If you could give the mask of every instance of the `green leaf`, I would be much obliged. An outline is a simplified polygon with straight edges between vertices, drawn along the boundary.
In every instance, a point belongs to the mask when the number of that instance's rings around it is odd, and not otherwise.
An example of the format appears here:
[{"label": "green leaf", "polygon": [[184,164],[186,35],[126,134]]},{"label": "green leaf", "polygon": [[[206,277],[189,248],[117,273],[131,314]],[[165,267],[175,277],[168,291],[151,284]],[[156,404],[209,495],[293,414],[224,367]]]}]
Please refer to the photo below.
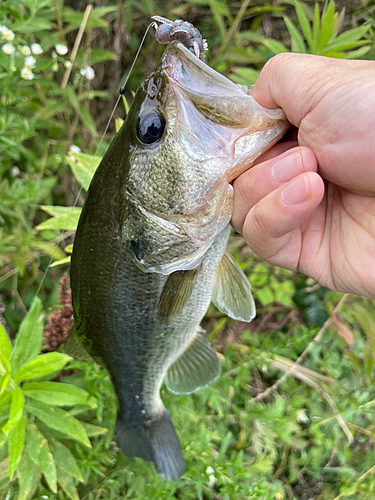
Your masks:
[{"label": "green leaf", "polygon": [[27,428],[27,445],[30,456],[33,461],[39,468],[43,474],[51,490],[56,493],[57,491],[57,478],[55,462],[51,453],[46,439],[33,422],[30,421]]},{"label": "green leaf", "polygon": [[80,118],[81,118],[83,124],[90,133],[95,137],[98,135],[97,132],[94,120],[88,108],[84,106],[80,106],[79,109]]},{"label": "green leaf", "polygon": [[67,256],[60,260],[56,261],[52,264],[50,266],[51,268],[59,266],[59,265],[70,264],[71,260],[71,256]]},{"label": "green leaf", "polygon": [[43,241],[36,241],[38,242],[34,242],[33,247],[36,249],[40,250],[50,257],[55,261],[59,260],[65,257],[65,253],[54,243]]},{"label": "green leaf", "polygon": [[83,421],[81,422],[88,436],[91,437],[107,434],[108,430],[107,428],[102,427],[95,425]]},{"label": "green leaf", "polygon": [[369,46],[366,46],[362,47],[357,50],[351,51],[346,55],[346,59],[358,59],[362,57],[367,53],[370,51],[371,47]]},{"label": "green leaf", "polygon": [[52,211],[52,207],[56,215],[40,224],[35,228],[38,230],[52,229],[57,230],[75,230],[78,224],[78,222],[81,212],[81,207],[59,207],[41,206],[42,209],[49,213],[53,212]]},{"label": "green leaf", "polygon": [[284,16],[284,21],[291,37],[291,46],[292,52],[302,53],[306,53],[306,50],[305,45],[301,36],[298,30],[290,19],[286,16]]},{"label": "green leaf", "polygon": [[8,335],[3,325],[0,322],[0,353],[8,360],[13,347]]},{"label": "green leaf", "polygon": [[63,469],[62,468],[58,466],[57,469],[57,477],[59,485],[60,485],[68,497],[72,500],[79,500],[79,498],[73,477]]},{"label": "green leaf", "polygon": [[238,83],[249,86],[255,83],[259,75],[258,71],[252,68],[244,67],[238,67],[233,69],[234,76],[232,73],[230,76],[235,82],[236,83]]},{"label": "green leaf", "polygon": [[15,426],[13,426],[9,432],[8,437],[8,447],[9,465],[8,463],[9,471],[9,478],[12,479],[15,471],[21,459],[24,446],[25,436],[25,419],[23,415],[22,417]]},{"label": "green leaf", "polygon": [[[340,50],[347,45],[351,45],[359,41],[359,39],[363,37],[369,29],[371,27],[368,25],[363,25],[363,26],[349,30],[343,33],[326,45],[325,50],[331,50],[336,49]],[[366,39],[360,43],[369,43]]]},{"label": "green leaf", "polygon": [[97,63],[100,62],[111,60],[117,60],[118,56],[114,53],[110,51],[106,50],[98,49],[93,49],[90,54],[90,64],[92,65]]},{"label": "green leaf", "polygon": [[46,378],[51,378],[61,371],[64,366],[73,358],[65,354],[57,352],[52,352],[50,353],[42,354],[27,364],[18,372],[14,375],[13,380],[18,383],[28,380],[33,380],[48,377]]},{"label": "green leaf", "polygon": [[327,43],[333,34],[334,26],[334,21],[335,5],[332,0],[329,4],[327,9],[324,10],[322,17],[321,30],[319,36],[318,44],[318,48],[319,54],[322,49],[324,49]]},{"label": "green leaf", "polygon": [[24,397],[22,391],[20,387],[15,387],[12,392],[12,403],[11,403],[9,419],[3,428],[3,432],[8,435],[12,428],[18,424],[20,420],[24,419]]},{"label": "green leaf", "polygon": [[274,55],[285,52],[289,52],[289,50],[280,42],[276,40],[270,39],[263,39],[262,42]]},{"label": "green leaf", "polygon": [[33,495],[38,485],[40,478],[41,474],[37,466],[35,466],[28,453],[24,453],[18,466],[17,473],[18,480],[19,484],[19,492],[16,500],[29,500]]},{"label": "green leaf", "polygon": [[117,133],[118,133],[122,126],[124,122],[124,120],[120,118],[116,118],[115,123],[116,134]]},{"label": "green leaf", "polygon": [[324,323],[328,317],[326,310],[320,302],[316,302],[315,304],[310,307],[306,308],[305,313],[305,318],[306,322],[309,327],[316,327],[321,328]]},{"label": "green leaf", "polygon": [[232,442],[232,436],[233,438],[232,432],[229,431],[223,439],[219,450],[219,457],[223,457],[226,453],[229,447],[231,440]]},{"label": "green leaf", "polygon": [[49,407],[41,402],[35,403],[29,401],[26,405],[28,411],[32,413],[47,426],[64,434],[71,439],[73,439],[91,448],[91,444],[81,423],[67,412],[55,407]]},{"label": "green leaf", "polygon": [[312,53],[317,55],[318,51],[318,46],[320,31],[320,12],[318,3],[315,4],[315,5],[313,21],[313,34],[312,49]]},{"label": "green leaf", "polygon": [[68,474],[76,479],[81,482],[84,482],[84,479],[76,461],[74,457],[68,448],[59,441],[53,438],[50,438],[50,448],[57,466]]},{"label": "green leaf", "polygon": [[299,24],[301,28],[306,40],[310,47],[311,49],[313,44],[312,33],[310,23],[300,3],[296,0],[295,3],[295,7]]},{"label": "green leaf", "polygon": [[18,383],[24,380],[33,380],[61,370],[72,358],[65,354],[57,352],[53,352],[49,353],[43,354],[35,358],[24,366],[15,374],[13,378],[16,383]]},{"label": "green leaf", "polygon": [[100,156],[91,155],[82,153],[70,153],[65,157],[73,173],[77,180],[84,189],[88,190],[89,186],[97,168],[99,165],[102,159]]},{"label": "green leaf", "polygon": [[39,320],[42,310],[42,305],[40,299],[36,297],[29,312],[22,322],[15,340],[14,348],[11,357],[11,368],[12,374],[16,373],[20,368],[38,355],[41,349],[43,324]]},{"label": "green leaf", "polygon": [[96,408],[96,399],[90,395],[87,391],[72,385],[58,382],[36,382],[32,383],[27,383],[23,385],[23,391],[24,395],[41,402],[56,406],[63,406],[86,405],[92,408]]}]

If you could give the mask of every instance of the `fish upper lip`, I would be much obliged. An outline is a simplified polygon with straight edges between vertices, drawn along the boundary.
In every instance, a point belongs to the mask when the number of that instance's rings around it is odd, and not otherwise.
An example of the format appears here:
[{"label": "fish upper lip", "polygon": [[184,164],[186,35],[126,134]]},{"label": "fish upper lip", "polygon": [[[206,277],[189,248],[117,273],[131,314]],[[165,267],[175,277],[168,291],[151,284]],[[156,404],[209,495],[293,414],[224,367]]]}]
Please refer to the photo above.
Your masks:
[{"label": "fish upper lip", "polygon": [[167,47],[162,60],[162,69],[167,76],[171,84],[176,86],[186,94],[198,94],[201,96],[208,95],[212,97],[216,96],[221,98],[226,97],[243,97],[247,95],[241,87],[229,80],[224,76],[217,72],[199,59],[194,55],[180,42],[173,42]]}]

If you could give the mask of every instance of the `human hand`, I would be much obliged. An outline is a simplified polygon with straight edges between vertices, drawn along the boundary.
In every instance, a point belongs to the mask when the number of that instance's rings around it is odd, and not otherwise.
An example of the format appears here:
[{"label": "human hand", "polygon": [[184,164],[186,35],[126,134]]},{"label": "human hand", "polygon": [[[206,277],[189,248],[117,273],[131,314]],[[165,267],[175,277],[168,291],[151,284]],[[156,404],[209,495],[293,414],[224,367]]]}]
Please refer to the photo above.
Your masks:
[{"label": "human hand", "polygon": [[309,55],[291,54],[280,54],[269,61],[263,69],[252,91],[253,98],[266,108],[282,107],[289,121],[298,129],[298,147],[296,142],[279,143],[259,159],[257,164],[234,181],[234,211],[231,225],[242,234],[247,244],[262,258],[271,263],[307,274],[323,285],[336,290],[375,298],[375,63],[368,61],[345,61]]}]

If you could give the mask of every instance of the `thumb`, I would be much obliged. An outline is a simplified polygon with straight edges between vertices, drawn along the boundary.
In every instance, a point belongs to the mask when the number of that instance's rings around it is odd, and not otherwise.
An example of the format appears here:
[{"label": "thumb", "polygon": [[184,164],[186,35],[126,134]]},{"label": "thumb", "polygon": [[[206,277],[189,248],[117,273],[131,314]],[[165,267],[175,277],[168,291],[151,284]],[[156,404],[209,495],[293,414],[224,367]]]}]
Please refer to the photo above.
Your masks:
[{"label": "thumb", "polygon": [[301,122],[306,116],[330,90],[336,83],[336,78],[340,75],[343,68],[355,65],[356,61],[343,61],[325,57],[306,54],[282,53],[271,58],[263,68],[253,88],[251,95],[260,105],[269,109],[281,107],[284,111],[288,119],[294,126],[299,127]]}]

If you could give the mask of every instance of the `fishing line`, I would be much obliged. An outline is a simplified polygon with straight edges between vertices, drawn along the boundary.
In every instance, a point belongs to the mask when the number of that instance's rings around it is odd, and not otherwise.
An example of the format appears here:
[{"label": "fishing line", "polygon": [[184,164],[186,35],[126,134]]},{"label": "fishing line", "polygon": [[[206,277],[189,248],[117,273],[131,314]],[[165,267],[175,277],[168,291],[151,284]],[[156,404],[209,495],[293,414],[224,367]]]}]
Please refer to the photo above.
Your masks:
[{"label": "fishing line", "polygon": [[[76,206],[83,189],[83,186],[87,180],[93,164],[106,134],[120,100],[125,93],[125,87],[132,72],[146,37],[151,27],[158,28],[157,22],[151,22],[147,28],[142,39],[132,64],[128,73],[119,89],[119,94],[113,108],[105,128],[90,164],[83,178],[81,185],[65,224],[67,226],[73,214],[73,210]],[[58,248],[67,229],[63,229],[59,235],[50,259],[37,290],[34,299],[39,295],[41,288],[45,280]]]}]

